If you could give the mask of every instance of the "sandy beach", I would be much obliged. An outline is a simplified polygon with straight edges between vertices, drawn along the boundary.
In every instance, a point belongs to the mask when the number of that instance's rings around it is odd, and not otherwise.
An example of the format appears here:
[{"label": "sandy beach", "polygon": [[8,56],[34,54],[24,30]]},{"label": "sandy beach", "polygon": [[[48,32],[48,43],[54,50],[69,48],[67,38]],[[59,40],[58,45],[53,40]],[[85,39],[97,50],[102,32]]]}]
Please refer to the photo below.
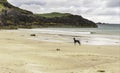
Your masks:
[{"label": "sandy beach", "polygon": [[[67,35],[63,35],[59,34],[59,35],[44,33],[36,33],[35,32],[36,36],[31,36],[29,35],[35,33],[30,31],[24,30],[0,30],[0,73],[120,73],[120,45],[93,45],[82,44],[81,46],[77,45],[76,46],[72,43],[73,41],[71,37]],[[60,51],[55,50],[57,49],[60,49]],[[80,37],[83,39],[85,38]],[[115,43],[118,43],[119,42],[119,41]],[[85,42],[83,41],[82,41],[83,43]],[[88,42],[90,41],[85,41]]]}]

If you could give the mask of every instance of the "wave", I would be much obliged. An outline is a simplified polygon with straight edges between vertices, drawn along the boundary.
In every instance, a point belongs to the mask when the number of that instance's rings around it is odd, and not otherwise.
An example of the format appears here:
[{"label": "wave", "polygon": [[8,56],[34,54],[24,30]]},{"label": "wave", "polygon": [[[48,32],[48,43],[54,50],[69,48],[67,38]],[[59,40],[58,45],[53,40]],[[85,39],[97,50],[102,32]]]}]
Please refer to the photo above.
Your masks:
[{"label": "wave", "polygon": [[68,31],[56,30],[43,29],[32,29],[30,30],[36,31],[40,33],[43,33],[41,32],[46,33],[47,33],[51,34],[49,33],[54,34],[63,34],[70,35],[83,34],[91,34],[91,32],[87,31],[89,32],[85,32],[79,31],[81,32]]},{"label": "wave", "polygon": [[119,41],[120,37],[118,35],[114,35],[102,34],[91,34],[93,33],[88,31],[83,32],[79,31],[73,31],[71,28],[71,31],[70,31],[63,29],[64,30],[58,29],[60,30],[56,29],[58,30],[50,29],[43,28],[41,29],[20,29],[18,30],[28,31],[29,33],[33,33],[39,35],[36,37],[30,37],[29,39],[37,40],[39,41],[56,42],[60,42],[73,43],[73,39],[71,38],[75,37],[80,40],[83,45],[119,45],[120,43],[120,39]]}]

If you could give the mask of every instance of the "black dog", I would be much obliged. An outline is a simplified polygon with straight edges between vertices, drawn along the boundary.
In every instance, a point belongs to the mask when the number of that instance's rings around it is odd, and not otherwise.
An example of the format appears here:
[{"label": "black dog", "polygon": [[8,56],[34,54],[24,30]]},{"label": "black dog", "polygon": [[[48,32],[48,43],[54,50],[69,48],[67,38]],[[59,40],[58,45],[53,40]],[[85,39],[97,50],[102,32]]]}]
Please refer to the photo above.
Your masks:
[{"label": "black dog", "polygon": [[75,39],[76,38],[73,38],[75,46],[77,42],[80,46],[81,45],[80,41]]}]

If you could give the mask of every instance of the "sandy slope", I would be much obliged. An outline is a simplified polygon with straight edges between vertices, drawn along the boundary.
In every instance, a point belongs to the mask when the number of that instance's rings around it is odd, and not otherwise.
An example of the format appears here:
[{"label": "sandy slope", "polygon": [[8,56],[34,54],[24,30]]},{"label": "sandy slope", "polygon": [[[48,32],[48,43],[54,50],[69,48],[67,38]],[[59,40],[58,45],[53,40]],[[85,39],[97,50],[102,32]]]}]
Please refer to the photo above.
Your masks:
[{"label": "sandy slope", "polygon": [[[35,38],[31,36],[30,37],[30,33],[25,31],[12,31],[0,30],[0,73],[120,73],[119,66],[120,68],[120,46],[91,46],[85,45],[79,46],[75,46],[71,43],[54,43],[39,41],[27,38]],[[61,50],[60,51],[56,51],[57,48]],[[42,34],[38,36],[46,36]]]}]

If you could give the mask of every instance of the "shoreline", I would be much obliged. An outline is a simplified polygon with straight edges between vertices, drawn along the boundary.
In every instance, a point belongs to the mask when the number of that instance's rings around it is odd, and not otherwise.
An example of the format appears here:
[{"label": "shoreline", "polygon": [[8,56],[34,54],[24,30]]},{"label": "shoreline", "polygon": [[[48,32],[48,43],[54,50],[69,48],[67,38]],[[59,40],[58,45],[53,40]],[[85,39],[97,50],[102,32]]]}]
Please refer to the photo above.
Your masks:
[{"label": "shoreline", "polygon": [[[44,29],[20,29],[17,31],[25,31],[31,34],[36,34],[37,36],[38,37],[29,38],[27,39],[31,39],[40,41],[51,42],[55,42],[53,43],[57,42],[61,42],[64,43],[64,42],[68,43],[72,43],[73,41],[73,37],[75,37],[80,40],[83,45],[118,45],[120,44],[120,40],[118,39],[120,39],[119,35],[115,35],[101,34],[92,34],[92,32],[79,31],[79,32],[74,31],[62,30],[58,30],[48,29],[42,28]],[[45,37],[41,37],[41,35],[43,36]]]}]

